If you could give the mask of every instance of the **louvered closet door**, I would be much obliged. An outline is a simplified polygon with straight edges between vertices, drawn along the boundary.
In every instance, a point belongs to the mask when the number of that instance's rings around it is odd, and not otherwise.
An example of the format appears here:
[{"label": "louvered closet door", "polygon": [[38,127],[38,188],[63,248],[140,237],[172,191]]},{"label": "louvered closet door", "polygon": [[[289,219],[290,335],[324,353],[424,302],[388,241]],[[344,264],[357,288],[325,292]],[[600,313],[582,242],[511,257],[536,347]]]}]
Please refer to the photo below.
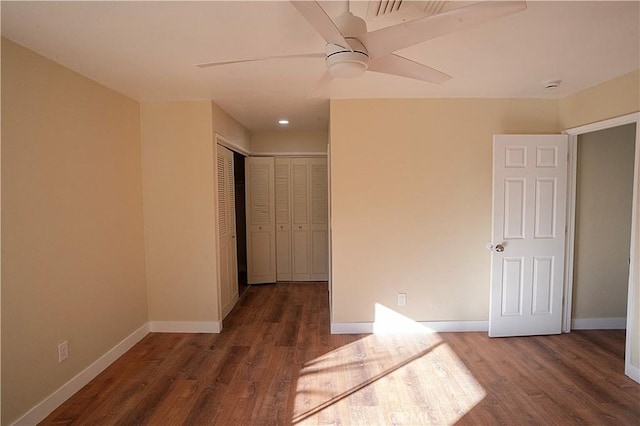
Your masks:
[{"label": "louvered closet door", "polygon": [[328,187],[327,164],[326,158],[314,158],[309,160],[310,168],[310,275],[311,281],[324,281],[328,279]]},{"label": "louvered closet door", "polygon": [[229,313],[238,299],[237,258],[235,210],[235,195],[233,165],[233,152],[217,144],[216,160],[217,170],[218,221],[220,256],[220,293],[222,312],[223,317]]},{"label": "louvered closet door", "polygon": [[290,176],[290,158],[279,157],[275,159],[275,206],[276,228],[276,275],[277,281],[292,281],[291,258],[291,223],[290,192],[291,179]]},{"label": "louvered closet door", "polygon": [[248,157],[246,161],[246,194],[247,216],[247,244],[248,284],[272,283],[276,281],[275,207],[274,192],[274,157]]},{"label": "louvered closet door", "polygon": [[309,159],[303,158],[291,158],[291,180],[292,230],[291,248],[292,256],[292,279],[295,281],[306,281],[310,280],[310,272],[309,251],[310,247],[309,230]]}]

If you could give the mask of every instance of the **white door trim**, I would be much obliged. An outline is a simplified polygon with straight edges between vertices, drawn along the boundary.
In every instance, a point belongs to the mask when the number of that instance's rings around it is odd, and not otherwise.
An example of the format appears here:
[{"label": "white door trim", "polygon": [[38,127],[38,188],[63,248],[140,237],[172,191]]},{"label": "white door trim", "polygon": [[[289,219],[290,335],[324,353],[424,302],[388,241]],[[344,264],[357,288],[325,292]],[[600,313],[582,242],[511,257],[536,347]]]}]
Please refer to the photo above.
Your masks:
[{"label": "white door trim", "polygon": [[214,133],[214,143],[222,146],[232,151],[234,151],[245,156],[245,157],[251,155],[249,151],[238,144],[226,138],[218,133]]},{"label": "white door trim", "polygon": [[567,218],[567,253],[565,267],[565,302],[563,312],[563,332],[570,332],[572,307],[574,254],[575,230],[575,211],[577,163],[576,159],[578,135],[634,123],[636,127],[632,209],[631,224],[630,254],[629,277],[627,303],[627,324],[625,358],[625,371],[628,376],[633,367],[630,362],[631,346],[631,337],[638,334],[639,330],[633,330],[634,306],[633,302],[638,295],[638,285],[635,281],[638,265],[637,259],[638,253],[638,241],[636,237],[638,224],[637,218],[638,214],[640,158],[640,113],[633,113],[586,125],[568,129],[562,132],[569,135],[569,182]]}]

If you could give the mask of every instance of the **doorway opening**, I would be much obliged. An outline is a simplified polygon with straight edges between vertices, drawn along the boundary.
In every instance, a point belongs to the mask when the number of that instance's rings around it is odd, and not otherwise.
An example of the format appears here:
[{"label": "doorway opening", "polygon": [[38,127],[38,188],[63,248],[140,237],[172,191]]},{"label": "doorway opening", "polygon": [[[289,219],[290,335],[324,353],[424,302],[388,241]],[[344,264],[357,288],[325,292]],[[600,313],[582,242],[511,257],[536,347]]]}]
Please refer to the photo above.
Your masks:
[{"label": "doorway opening", "polygon": [[233,153],[234,167],[235,208],[236,218],[235,222],[236,224],[237,260],[238,292],[240,298],[248,287],[247,282],[247,256],[246,233],[246,213],[245,190],[245,156],[234,151]]},{"label": "doorway opening", "polygon": [[626,328],[631,237],[635,139],[635,124],[630,124],[596,131],[579,135],[577,140],[576,177],[575,232],[571,329],[612,328],[621,329]]},{"label": "doorway opening", "polygon": [[640,113],[632,113],[626,115],[569,129],[564,132],[570,136],[569,176],[570,180],[568,203],[569,208],[567,226],[567,253],[565,265],[565,279],[562,332],[571,332],[572,326],[574,271],[574,245],[576,237],[576,191],[578,139],[581,135],[631,124],[635,133],[634,137],[635,149],[633,154],[634,160],[634,165],[631,201],[632,206],[629,249],[627,295],[626,324],[626,334],[625,357],[625,374],[640,384],[640,369],[637,365],[637,360],[640,356],[637,341],[638,330],[640,326],[640,302],[638,298],[638,257],[639,253],[638,222],[638,210],[640,186],[640,171],[638,166],[640,162]]}]

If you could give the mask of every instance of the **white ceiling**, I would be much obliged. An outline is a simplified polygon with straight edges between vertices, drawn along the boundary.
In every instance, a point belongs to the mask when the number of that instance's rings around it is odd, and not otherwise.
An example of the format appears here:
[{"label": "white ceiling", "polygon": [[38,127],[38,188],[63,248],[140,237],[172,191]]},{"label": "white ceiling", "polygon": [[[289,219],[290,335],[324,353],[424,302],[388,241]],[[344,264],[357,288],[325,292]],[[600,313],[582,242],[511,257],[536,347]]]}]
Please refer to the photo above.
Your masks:
[{"label": "white ceiling", "polygon": [[[277,119],[287,117],[295,130],[326,128],[328,120],[328,99],[306,99],[307,94],[324,71],[324,59],[277,59],[201,69],[193,65],[200,63],[277,55],[323,52],[325,42],[288,1],[112,2],[1,2],[2,35],[94,80],[140,101],[211,99],[253,132],[277,128]],[[640,68],[640,1],[529,1],[527,10],[419,44],[396,53],[454,76],[443,86],[370,72],[358,79],[334,80],[331,86],[331,98],[511,97],[560,98]],[[338,16],[347,7],[344,1],[322,3],[330,16]],[[357,16],[366,14],[368,3],[351,0],[351,9]],[[563,80],[561,87],[552,91],[543,89],[543,81]],[[372,21],[368,23],[370,30],[390,23]],[[457,3],[446,6],[453,9],[462,5]]]}]

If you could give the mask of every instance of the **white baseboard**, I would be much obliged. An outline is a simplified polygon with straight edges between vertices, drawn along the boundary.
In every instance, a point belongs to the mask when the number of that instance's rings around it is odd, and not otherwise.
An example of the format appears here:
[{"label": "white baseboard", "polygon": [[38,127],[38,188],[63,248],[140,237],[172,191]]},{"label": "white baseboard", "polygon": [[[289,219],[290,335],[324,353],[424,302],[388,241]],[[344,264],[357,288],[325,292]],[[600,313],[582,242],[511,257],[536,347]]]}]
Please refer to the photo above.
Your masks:
[{"label": "white baseboard", "polygon": [[34,425],[40,422],[44,419],[69,398],[99,374],[142,339],[150,332],[149,323],[146,323],[127,337],[66,383],[31,409],[11,425],[22,426]]},{"label": "white baseboard", "polygon": [[436,332],[488,332],[488,321],[484,321],[448,321],[426,322],[420,322],[420,324]]},{"label": "white baseboard", "polygon": [[640,368],[633,366],[629,361],[628,356],[626,356],[625,365],[625,374],[633,380],[638,383],[640,383]]},{"label": "white baseboard", "polygon": [[[435,321],[431,322],[418,322],[418,324],[425,328],[425,332],[473,332],[477,331],[484,332],[488,331],[488,321]],[[331,334],[371,334],[374,330],[374,322],[357,322],[355,323],[331,323]],[[392,330],[387,328],[386,331],[400,333],[407,331],[403,329]]]},{"label": "white baseboard", "polygon": [[170,333],[220,333],[222,329],[222,323],[219,321],[152,321],[149,323],[151,332]]},{"label": "white baseboard", "polygon": [[219,321],[203,322],[157,321],[152,321],[145,324],[131,334],[62,386],[31,409],[11,425],[14,426],[27,426],[39,423],[74,394],[93,379],[143,338],[150,332],[169,333],[220,333],[223,324]]},{"label": "white baseboard", "polygon": [[362,323],[358,322],[356,323],[331,323],[331,334],[369,334],[373,333],[373,322],[364,322]]},{"label": "white baseboard", "polygon": [[626,329],[627,321],[628,320],[624,317],[620,318],[597,318],[575,319],[572,320],[572,330],[583,330],[610,329]]}]

